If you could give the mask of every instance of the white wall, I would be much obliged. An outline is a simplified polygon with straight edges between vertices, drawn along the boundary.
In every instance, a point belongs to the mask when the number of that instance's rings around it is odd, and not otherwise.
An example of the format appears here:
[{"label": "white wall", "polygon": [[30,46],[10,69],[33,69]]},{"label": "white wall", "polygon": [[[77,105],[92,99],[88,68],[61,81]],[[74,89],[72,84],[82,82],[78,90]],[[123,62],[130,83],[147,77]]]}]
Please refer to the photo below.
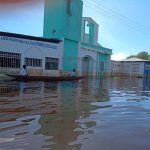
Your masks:
[{"label": "white wall", "polygon": [[79,63],[78,64],[78,68],[79,72],[82,72],[82,60],[85,56],[89,56],[92,57],[93,61],[93,76],[97,75],[96,74],[96,70],[97,70],[96,66],[97,58],[97,52],[92,50],[87,49],[82,47],[80,47],[78,55]]},{"label": "white wall", "polygon": [[83,17],[82,20],[82,25],[81,38],[81,42],[88,43],[89,45],[89,35],[87,34],[85,34],[84,29],[85,29],[84,24],[85,26],[84,22],[87,21],[88,23],[92,23],[94,26],[94,35],[93,39],[94,37],[93,41],[93,45],[97,46],[98,40],[98,34],[99,26],[92,18],[88,17]]},{"label": "white wall", "polygon": [[[111,69],[110,71],[111,75],[118,75],[133,76],[141,76],[142,78],[144,71],[144,62],[135,62],[137,61],[130,62],[126,61],[122,62],[118,61],[111,61]],[[134,69],[135,68],[137,69]]]},{"label": "white wall", "polygon": [[59,70],[61,70],[62,64],[62,59],[61,61],[63,54],[63,44],[62,42],[58,44],[47,42],[36,41],[32,40],[16,38],[1,36],[0,37],[0,51],[7,52],[17,53],[21,53],[21,65],[25,64],[24,63],[24,59],[25,57],[41,59],[43,60],[42,62],[43,67],[42,67],[44,70],[45,66],[45,57],[59,58],[57,59],[61,60],[59,62]]}]

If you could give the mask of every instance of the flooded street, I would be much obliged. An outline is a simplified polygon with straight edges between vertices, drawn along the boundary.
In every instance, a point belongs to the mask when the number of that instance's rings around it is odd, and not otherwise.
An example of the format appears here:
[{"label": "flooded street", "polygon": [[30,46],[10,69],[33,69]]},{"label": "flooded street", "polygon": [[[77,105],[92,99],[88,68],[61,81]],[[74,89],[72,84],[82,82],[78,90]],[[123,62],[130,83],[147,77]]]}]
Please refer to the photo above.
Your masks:
[{"label": "flooded street", "polygon": [[84,80],[77,82],[30,82],[26,83],[9,81],[0,83],[0,150],[80,150],[149,150],[150,148],[150,81],[141,79],[121,79],[123,80],[115,79],[111,80],[107,79],[100,79],[94,80],[90,79],[88,80]]}]

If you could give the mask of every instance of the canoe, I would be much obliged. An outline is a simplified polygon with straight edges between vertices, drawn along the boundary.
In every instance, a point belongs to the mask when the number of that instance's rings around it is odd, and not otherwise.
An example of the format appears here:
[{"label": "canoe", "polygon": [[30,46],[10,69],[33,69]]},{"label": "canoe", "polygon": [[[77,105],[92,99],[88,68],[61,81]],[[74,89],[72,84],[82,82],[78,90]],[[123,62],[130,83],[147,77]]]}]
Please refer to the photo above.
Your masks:
[{"label": "canoe", "polygon": [[19,75],[17,75],[7,74],[7,76],[11,77],[18,81],[72,81],[76,80],[77,81],[81,79],[82,79],[86,78],[82,76],[73,77],[69,76],[58,76],[60,77],[52,76],[27,76],[23,77]]}]

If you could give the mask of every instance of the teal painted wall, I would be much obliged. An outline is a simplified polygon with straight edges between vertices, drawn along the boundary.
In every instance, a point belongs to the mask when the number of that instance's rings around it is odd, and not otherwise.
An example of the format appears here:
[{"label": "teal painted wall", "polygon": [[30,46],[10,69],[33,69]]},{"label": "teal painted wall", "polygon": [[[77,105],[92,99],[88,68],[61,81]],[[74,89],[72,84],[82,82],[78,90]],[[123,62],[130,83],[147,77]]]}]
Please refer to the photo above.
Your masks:
[{"label": "teal painted wall", "polygon": [[64,71],[72,71],[73,69],[77,69],[78,63],[77,59],[78,51],[78,42],[72,40],[66,39],[64,41],[64,60],[63,67]]},{"label": "teal painted wall", "polygon": [[91,23],[89,26],[89,44],[93,45],[94,39],[94,24]]},{"label": "teal painted wall", "polygon": [[[83,2],[80,0],[45,0],[45,7],[44,18],[44,22],[43,37],[48,38],[65,38],[77,41],[81,41],[81,34],[82,16],[82,12]],[[55,30],[56,32],[54,33],[53,31]]]},{"label": "teal painted wall", "polygon": [[[44,22],[43,37],[46,38],[55,38],[64,39],[64,60],[63,64],[65,72],[66,71],[72,71],[73,68],[77,69],[77,62],[78,48],[79,43],[81,40],[81,36],[82,16],[82,12],[83,2],[80,0],[45,0],[45,5]],[[70,64],[69,61],[65,59],[67,58],[68,60],[70,56],[70,58],[77,58],[73,60],[70,60]]]},{"label": "teal painted wall", "polygon": [[66,7],[70,7],[68,9],[70,10],[70,14],[66,13],[65,14],[65,23],[64,27],[65,25],[64,36],[65,38],[70,39],[75,41],[79,41],[80,43],[81,39],[81,35],[82,19],[82,12],[83,2],[80,0],[70,0],[71,2],[70,1],[70,6],[68,6],[67,2],[66,5],[65,3]]},{"label": "teal painted wall", "polygon": [[[107,67],[108,61],[108,55],[104,54],[97,53],[97,72],[98,76],[101,75],[106,75],[106,71],[108,66]],[[102,68],[101,63],[104,63],[104,69],[102,73],[101,68],[101,66]]]},{"label": "teal painted wall", "polygon": [[[44,22],[43,37],[46,38],[63,38],[64,28],[64,11],[65,7],[64,0],[45,0]],[[57,32],[52,32],[55,31]]]}]

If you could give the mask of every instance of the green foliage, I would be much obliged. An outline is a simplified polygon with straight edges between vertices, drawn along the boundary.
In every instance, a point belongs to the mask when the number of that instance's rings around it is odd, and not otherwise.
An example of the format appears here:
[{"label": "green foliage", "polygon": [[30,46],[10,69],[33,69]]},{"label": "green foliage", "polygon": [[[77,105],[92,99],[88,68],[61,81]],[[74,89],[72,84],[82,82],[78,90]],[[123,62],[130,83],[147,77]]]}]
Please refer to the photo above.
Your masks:
[{"label": "green foliage", "polygon": [[127,58],[130,58],[135,57],[140,59],[149,60],[150,60],[150,54],[149,56],[148,52],[144,51],[142,51],[136,55],[132,55]]},{"label": "green foliage", "polygon": [[141,52],[137,54],[137,58],[148,60],[149,59],[149,55],[148,52],[144,51]]}]

